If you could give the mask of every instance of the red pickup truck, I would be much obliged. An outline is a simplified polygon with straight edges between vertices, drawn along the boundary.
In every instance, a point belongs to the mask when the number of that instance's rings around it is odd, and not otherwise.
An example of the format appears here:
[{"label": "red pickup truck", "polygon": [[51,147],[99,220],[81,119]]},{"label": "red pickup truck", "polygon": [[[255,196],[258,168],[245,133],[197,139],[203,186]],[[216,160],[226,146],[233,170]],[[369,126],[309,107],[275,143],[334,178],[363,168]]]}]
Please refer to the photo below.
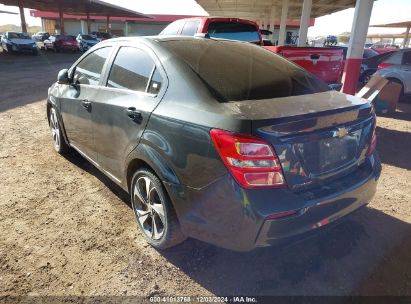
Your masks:
[{"label": "red pickup truck", "polygon": [[283,46],[279,47],[271,46],[263,46],[263,40],[258,25],[253,21],[238,18],[218,17],[195,17],[177,20],[168,25],[159,35],[172,35],[195,36],[204,35],[204,37],[222,39],[236,40],[254,43],[262,46],[268,50],[276,53],[299,65],[319,78],[329,84],[339,84],[343,69],[343,50],[339,48],[295,47]]}]

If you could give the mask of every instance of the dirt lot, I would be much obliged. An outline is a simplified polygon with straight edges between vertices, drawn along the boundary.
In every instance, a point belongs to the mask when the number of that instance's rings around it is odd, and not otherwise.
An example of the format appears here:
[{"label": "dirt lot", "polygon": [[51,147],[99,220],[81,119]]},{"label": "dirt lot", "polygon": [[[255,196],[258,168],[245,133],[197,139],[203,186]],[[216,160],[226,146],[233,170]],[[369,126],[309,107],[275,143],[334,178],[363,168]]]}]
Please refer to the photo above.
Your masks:
[{"label": "dirt lot", "polygon": [[37,57],[0,55],[0,296],[13,295],[230,295],[238,294],[263,295],[347,295],[351,294],[372,295],[411,295],[411,183],[411,106],[403,106],[395,116],[378,118],[378,147],[383,163],[383,171],[376,196],[368,207],[358,211],[341,224],[321,235],[287,247],[262,249],[247,253],[236,253],[193,240],[189,240],[178,247],[161,253],[146,245],[136,228],[128,196],[76,153],[64,158],[54,152],[46,119],[45,102],[48,87],[54,80],[59,69],[69,66],[78,55],[66,54],[42,54]]}]

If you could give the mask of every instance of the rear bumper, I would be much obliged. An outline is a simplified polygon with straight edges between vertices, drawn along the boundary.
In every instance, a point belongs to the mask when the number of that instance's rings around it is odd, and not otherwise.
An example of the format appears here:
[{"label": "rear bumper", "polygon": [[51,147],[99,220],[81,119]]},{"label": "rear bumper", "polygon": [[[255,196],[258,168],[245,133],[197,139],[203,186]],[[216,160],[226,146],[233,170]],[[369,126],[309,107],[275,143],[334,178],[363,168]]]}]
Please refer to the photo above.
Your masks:
[{"label": "rear bumper", "polygon": [[[165,185],[177,212],[183,232],[188,236],[202,240],[229,249],[241,251],[248,251],[258,247],[262,247],[297,240],[319,230],[319,228],[335,222],[368,203],[375,194],[377,183],[381,170],[381,165],[376,152],[354,173],[339,180],[317,188],[298,193],[285,189],[257,189],[247,190],[239,187],[230,175],[226,175],[214,183],[202,189],[194,189],[186,187],[182,189],[171,185]],[[293,215],[271,219],[266,219],[271,215],[288,211],[297,211]]]}]

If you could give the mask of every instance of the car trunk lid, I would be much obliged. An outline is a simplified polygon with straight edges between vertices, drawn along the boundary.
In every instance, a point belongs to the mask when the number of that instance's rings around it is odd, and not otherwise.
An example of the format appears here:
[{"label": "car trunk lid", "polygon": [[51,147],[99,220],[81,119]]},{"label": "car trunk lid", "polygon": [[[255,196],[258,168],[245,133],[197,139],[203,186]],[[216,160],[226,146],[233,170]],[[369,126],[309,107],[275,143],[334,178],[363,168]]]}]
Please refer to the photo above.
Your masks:
[{"label": "car trunk lid", "polygon": [[372,107],[366,100],[343,94],[333,91],[307,95],[271,99],[235,102],[226,105],[252,122],[252,133],[264,139],[272,144],[281,162],[285,178],[290,189],[295,190],[314,186],[347,174],[352,171],[364,161],[372,133],[374,118]]}]

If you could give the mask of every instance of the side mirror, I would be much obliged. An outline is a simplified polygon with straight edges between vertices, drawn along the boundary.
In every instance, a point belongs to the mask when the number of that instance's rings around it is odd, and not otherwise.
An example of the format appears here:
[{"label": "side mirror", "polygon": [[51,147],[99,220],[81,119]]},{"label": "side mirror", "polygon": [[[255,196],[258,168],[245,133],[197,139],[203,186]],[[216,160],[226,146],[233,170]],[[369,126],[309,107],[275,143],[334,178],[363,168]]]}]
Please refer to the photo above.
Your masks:
[{"label": "side mirror", "polygon": [[68,69],[64,69],[62,70],[58,73],[57,82],[60,84],[69,84],[69,82]]},{"label": "side mirror", "polygon": [[342,84],[340,83],[336,83],[338,84],[329,84],[328,86],[330,90],[336,91],[340,91],[342,87]]}]

